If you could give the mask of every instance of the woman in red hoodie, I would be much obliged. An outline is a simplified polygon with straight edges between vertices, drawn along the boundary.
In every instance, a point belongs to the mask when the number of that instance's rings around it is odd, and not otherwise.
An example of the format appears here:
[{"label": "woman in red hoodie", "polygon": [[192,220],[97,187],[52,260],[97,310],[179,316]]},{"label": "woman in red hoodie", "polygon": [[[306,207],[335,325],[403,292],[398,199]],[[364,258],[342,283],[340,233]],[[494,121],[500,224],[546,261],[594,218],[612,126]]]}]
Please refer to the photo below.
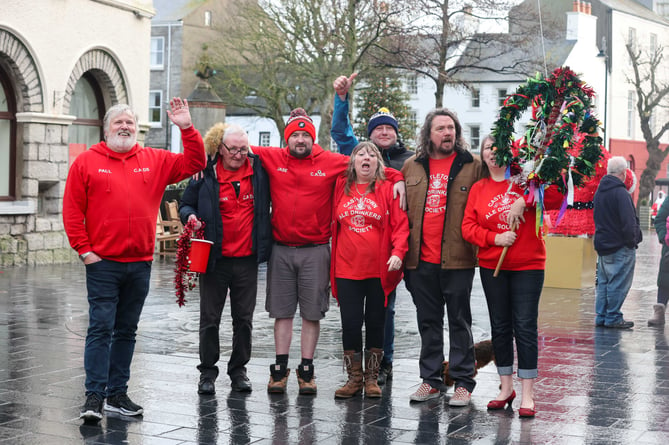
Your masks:
[{"label": "woman in red hoodie", "polygon": [[[511,404],[516,395],[513,385],[514,337],[518,356],[518,376],[522,382],[522,393],[519,417],[534,417],[535,411],[533,386],[538,374],[537,366],[538,356],[537,324],[539,300],[543,285],[546,254],[545,244],[540,232],[537,236],[535,205],[527,203],[523,187],[505,178],[506,167],[497,165],[492,147],[494,140],[489,136],[482,141],[483,178],[473,185],[470,191],[462,225],[463,238],[478,247],[478,257],[480,276],[486,297],[491,324],[493,348],[498,372],[501,382],[501,389],[497,398],[489,402],[488,410],[502,409]],[[544,192],[544,205],[549,208],[560,206],[562,196],[554,185]],[[504,247],[509,247],[498,276],[493,276]]]},{"label": "woman in red hoodie", "polygon": [[381,397],[381,391],[377,383],[379,367],[383,354],[385,315],[387,296],[397,285],[402,277],[402,261],[408,249],[409,228],[407,215],[393,200],[393,183],[386,180],[385,170],[379,149],[372,142],[364,142],[357,145],[352,152],[346,173],[338,178],[335,187],[333,205],[332,254],[330,277],[333,295],[338,299],[342,323],[342,338],[344,350],[344,361],[348,376],[346,384],[335,392],[335,398],[349,398],[360,392],[363,386],[362,357],[362,325],[365,324],[365,365],[364,378],[365,394],[369,397]]}]

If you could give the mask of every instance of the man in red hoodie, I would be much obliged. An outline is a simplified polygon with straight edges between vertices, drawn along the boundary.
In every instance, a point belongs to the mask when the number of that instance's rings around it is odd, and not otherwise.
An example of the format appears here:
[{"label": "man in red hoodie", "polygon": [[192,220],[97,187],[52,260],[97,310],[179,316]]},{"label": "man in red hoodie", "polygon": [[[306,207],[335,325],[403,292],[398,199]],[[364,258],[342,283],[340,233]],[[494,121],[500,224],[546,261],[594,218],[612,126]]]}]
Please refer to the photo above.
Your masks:
[{"label": "man in red hoodie", "polygon": [[71,245],[85,265],[89,307],[89,321],[84,354],[86,401],[79,418],[96,422],[102,418],[103,401],[105,410],[130,416],[141,415],[144,409],[129,399],[127,390],[138,322],[149,287],[151,267],[155,245],[156,217],[165,187],[201,171],[205,166],[204,146],[200,133],[193,127],[187,102],[174,97],[168,116],[181,130],[184,153],[178,154],[137,145],[137,117],[127,104],[118,104],[109,109],[104,118],[105,141],[95,145],[77,157],[70,167],[63,200],[63,214],[64,226]]},{"label": "man in red hoodie", "polygon": [[332,195],[336,179],[348,167],[348,157],[325,150],[315,143],[316,131],[312,121],[303,109],[299,108],[292,111],[286,125],[284,136],[288,146],[283,149],[268,147],[252,147],[253,152],[259,156],[269,176],[272,205],[272,227],[275,244],[268,265],[266,308],[271,318],[275,318],[274,332],[276,353],[276,363],[270,366],[271,377],[268,386],[268,393],[285,393],[289,371],[287,366],[293,328],[293,318],[299,305],[302,320],[301,337],[301,362],[297,369],[297,376],[300,394],[315,394],[317,389],[314,377],[313,358],[320,331],[320,322],[329,308],[329,279]]}]

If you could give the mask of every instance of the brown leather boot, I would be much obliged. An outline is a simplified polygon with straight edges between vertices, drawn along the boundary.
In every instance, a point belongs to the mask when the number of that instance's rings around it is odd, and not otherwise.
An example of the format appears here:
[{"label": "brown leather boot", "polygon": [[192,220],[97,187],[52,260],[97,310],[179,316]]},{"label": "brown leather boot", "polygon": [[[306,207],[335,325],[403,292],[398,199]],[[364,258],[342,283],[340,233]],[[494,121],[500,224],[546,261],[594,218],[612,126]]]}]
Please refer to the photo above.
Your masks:
[{"label": "brown leather boot", "polygon": [[344,366],[348,374],[348,379],[345,385],[335,391],[335,398],[350,398],[361,392],[363,387],[362,358],[361,352],[355,352],[351,350],[347,351],[344,351],[343,362],[344,360]]},{"label": "brown leather boot", "polygon": [[377,379],[378,377],[380,365],[383,355],[383,350],[379,348],[372,348],[365,351],[365,370],[364,374],[365,390],[365,396],[372,398],[380,398],[382,394],[381,388],[378,385]]}]

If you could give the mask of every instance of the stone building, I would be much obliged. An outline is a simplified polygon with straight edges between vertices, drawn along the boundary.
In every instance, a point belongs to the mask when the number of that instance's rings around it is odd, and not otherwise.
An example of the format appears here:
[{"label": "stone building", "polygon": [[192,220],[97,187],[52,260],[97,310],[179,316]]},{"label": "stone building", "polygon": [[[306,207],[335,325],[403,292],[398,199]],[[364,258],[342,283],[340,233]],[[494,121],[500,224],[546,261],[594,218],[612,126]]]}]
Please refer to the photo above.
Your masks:
[{"label": "stone building", "polygon": [[79,153],[102,139],[102,119],[107,109],[116,103],[128,103],[138,112],[140,127],[138,139],[141,143],[148,129],[148,108],[150,36],[150,22],[154,12],[152,0],[43,0],[27,2],[20,0],[3,0],[0,18],[0,267],[76,261],[76,254],[70,248],[62,223],[62,197],[71,160]]}]

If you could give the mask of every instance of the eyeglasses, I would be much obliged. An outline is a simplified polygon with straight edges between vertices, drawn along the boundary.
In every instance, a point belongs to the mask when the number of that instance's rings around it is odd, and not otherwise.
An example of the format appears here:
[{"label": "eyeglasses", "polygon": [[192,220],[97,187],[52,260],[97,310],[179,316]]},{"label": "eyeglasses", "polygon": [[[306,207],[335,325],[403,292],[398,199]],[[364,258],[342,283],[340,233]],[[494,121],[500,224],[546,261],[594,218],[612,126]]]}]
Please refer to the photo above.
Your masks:
[{"label": "eyeglasses", "polygon": [[248,147],[234,149],[230,149],[223,141],[222,144],[231,155],[235,155],[240,154],[245,155],[248,153],[249,149]]}]

